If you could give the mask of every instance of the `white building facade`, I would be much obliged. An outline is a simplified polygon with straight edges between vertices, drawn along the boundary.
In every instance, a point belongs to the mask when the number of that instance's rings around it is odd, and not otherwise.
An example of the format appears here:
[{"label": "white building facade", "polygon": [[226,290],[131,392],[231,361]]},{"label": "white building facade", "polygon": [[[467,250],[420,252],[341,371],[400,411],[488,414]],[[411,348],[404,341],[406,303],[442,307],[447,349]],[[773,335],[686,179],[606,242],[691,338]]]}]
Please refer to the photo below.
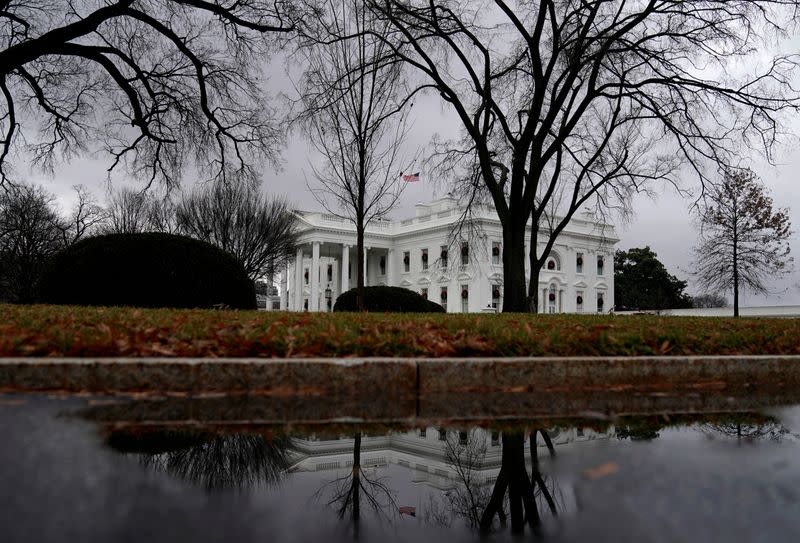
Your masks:
[{"label": "white building facade", "polygon": [[[501,310],[503,300],[502,227],[493,208],[483,207],[474,212],[469,235],[462,238],[454,235],[463,211],[452,198],[444,198],[425,204],[417,204],[415,217],[398,221],[379,220],[369,224],[365,234],[365,282],[367,286],[384,285],[408,288],[441,305],[450,313],[462,313]],[[545,313],[589,313],[610,311],[614,299],[613,266],[614,246],[618,240],[612,226],[595,222],[588,215],[573,219],[558,238],[539,277],[539,311]],[[314,212],[298,212],[300,234],[297,254],[282,275],[280,290],[280,309],[295,311],[331,311],[337,296],[356,286],[356,232],[352,222],[330,214]],[[526,255],[531,242],[529,234],[526,243]],[[542,249],[546,240],[539,238],[539,244]]]}]

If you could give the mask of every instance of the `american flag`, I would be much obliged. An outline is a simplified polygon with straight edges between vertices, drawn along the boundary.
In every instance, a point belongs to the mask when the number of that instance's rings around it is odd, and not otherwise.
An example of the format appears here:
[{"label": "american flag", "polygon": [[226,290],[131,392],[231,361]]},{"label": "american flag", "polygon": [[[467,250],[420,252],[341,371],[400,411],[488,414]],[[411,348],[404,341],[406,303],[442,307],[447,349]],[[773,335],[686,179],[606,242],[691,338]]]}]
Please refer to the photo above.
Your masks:
[{"label": "american flag", "polygon": [[416,509],[415,507],[405,506],[400,506],[399,509],[399,513],[402,515],[407,515],[415,517],[416,515]]},{"label": "american flag", "polygon": [[421,173],[418,172],[411,174],[401,174],[402,179],[407,182],[416,182],[420,180],[420,174]]}]

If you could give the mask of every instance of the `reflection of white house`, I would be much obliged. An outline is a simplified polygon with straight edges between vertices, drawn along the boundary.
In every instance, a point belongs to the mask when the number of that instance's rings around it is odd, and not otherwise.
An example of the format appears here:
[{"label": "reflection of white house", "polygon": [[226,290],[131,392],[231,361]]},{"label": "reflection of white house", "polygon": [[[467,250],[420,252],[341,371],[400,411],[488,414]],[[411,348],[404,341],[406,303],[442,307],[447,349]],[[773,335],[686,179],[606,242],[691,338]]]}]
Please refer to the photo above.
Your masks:
[{"label": "reflection of white house", "polygon": [[[463,212],[452,198],[445,198],[426,204],[416,204],[416,217],[399,221],[378,220],[370,224],[365,235],[366,259],[366,285],[400,286],[413,290],[442,305],[451,313],[480,311],[489,307],[502,308],[502,228],[492,208],[479,208],[475,214],[473,233],[468,240],[454,240],[452,233]],[[601,312],[609,310],[613,302],[613,254],[616,241],[614,228],[584,216],[574,219],[560,235],[540,276],[540,311],[553,313],[568,312]],[[280,308],[297,311],[329,311],[339,294],[355,286],[356,277],[354,270],[356,235],[352,222],[324,213],[298,212],[301,235],[296,258],[283,275],[281,285]]]},{"label": "reflection of white house", "polygon": [[[457,472],[447,458],[447,439],[453,447],[457,444],[461,447],[471,446],[486,452],[480,456],[479,464],[473,467],[478,476],[473,478],[484,485],[493,484],[501,467],[501,437],[499,433],[477,428],[469,432],[432,427],[408,432],[377,436],[363,436],[361,444],[361,468],[379,468],[394,464],[414,471],[413,481],[444,490],[450,488],[459,483]],[[293,466],[290,471],[336,471],[352,469],[354,438],[319,440],[312,436],[307,438],[292,437]],[[608,438],[616,433],[613,426],[606,431],[599,433],[589,429],[574,428],[548,431],[553,443],[557,447],[569,444]],[[540,458],[547,455],[543,440],[539,437],[538,444]],[[525,439],[526,459],[530,467],[529,446]]]}]

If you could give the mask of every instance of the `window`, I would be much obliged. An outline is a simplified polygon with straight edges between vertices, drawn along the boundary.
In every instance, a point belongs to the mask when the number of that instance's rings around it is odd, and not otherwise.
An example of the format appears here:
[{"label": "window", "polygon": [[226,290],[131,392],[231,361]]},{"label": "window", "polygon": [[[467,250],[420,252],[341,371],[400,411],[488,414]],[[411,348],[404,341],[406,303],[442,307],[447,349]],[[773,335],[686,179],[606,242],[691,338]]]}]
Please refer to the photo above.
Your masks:
[{"label": "window", "polygon": [[465,313],[469,312],[469,289],[468,285],[461,285],[461,305],[462,313]]},{"label": "window", "polygon": [[304,311],[308,311],[309,302],[308,298],[305,298],[304,301]]},{"label": "window", "polygon": [[348,279],[352,279],[352,263],[348,263]]},{"label": "window", "polygon": [[439,436],[439,440],[442,441],[444,441],[448,438],[447,437],[446,429],[442,427],[438,429]]},{"label": "window", "polygon": [[420,293],[421,297],[426,300],[428,299],[428,288],[421,288]]},{"label": "window", "polygon": [[584,292],[582,291],[577,291],[576,300],[576,306],[577,312],[583,312],[584,308],[583,301],[584,303]]},{"label": "window", "polygon": [[491,307],[495,309],[499,309],[501,305],[501,296],[502,292],[499,284],[493,284],[491,287],[492,296],[491,301]]},{"label": "window", "polygon": [[466,267],[469,263],[469,247],[467,243],[463,243],[461,247],[461,265]]},{"label": "window", "polygon": [[491,436],[491,446],[499,446],[500,442],[500,436],[498,431],[492,431]]},{"label": "window", "polygon": [[440,296],[440,302],[443,308],[447,311],[447,287],[441,287]]},{"label": "window", "polygon": [[468,436],[467,432],[463,431],[459,431],[459,444],[463,446],[463,445],[467,445],[468,440]]},{"label": "window", "polygon": [[604,308],[604,293],[598,291],[597,296],[597,312],[602,313]]},{"label": "window", "polygon": [[386,258],[385,256],[381,256],[379,262],[380,275],[385,277],[386,273]]},{"label": "window", "polygon": [[603,275],[604,267],[604,257],[602,256],[598,256],[597,259],[597,273],[598,277]]},{"label": "window", "polygon": [[501,262],[501,244],[498,242],[492,242],[492,265],[499,265]]},{"label": "window", "polygon": [[423,438],[427,437],[426,436],[426,428],[421,428],[419,432],[419,436]]},{"label": "window", "polygon": [[583,253],[577,253],[576,258],[576,272],[580,274],[584,273],[583,272]]},{"label": "window", "polygon": [[327,280],[328,282],[332,282],[333,278],[333,265],[328,263],[327,268]]},{"label": "window", "polygon": [[308,285],[309,283],[309,270],[310,269],[306,268],[304,270],[304,284]]},{"label": "window", "polygon": [[441,269],[445,269],[446,270],[448,266],[448,247],[446,246],[441,246],[440,257]]},{"label": "window", "polygon": [[548,313],[556,313],[556,306],[557,294],[556,287],[553,283],[549,288],[548,297]]},{"label": "window", "polygon": [[421,250],[421,267],[423,271],[428,269],[428,249],[426,248]]},{"label": "window", "polygon": [[410,272],[410,252],[407,251],[403,253],[403,257],[404,271],[406,273]]}]

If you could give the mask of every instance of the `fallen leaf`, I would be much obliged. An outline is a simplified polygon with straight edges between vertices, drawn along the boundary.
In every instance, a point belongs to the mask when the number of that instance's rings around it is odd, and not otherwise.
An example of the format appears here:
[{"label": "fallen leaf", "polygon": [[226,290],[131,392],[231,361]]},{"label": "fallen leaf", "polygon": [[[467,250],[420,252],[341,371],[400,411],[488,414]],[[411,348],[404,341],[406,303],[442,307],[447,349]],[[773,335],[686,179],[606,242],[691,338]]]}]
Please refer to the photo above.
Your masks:
[{"label": "fallen leaf", "polygon": [[613,462],[608,462],[595,467],[585,470],[584,470],[583,474],[587,479],[594,480],[602,478],[610,475],[615,473],[619,470],[619,466]]}]

